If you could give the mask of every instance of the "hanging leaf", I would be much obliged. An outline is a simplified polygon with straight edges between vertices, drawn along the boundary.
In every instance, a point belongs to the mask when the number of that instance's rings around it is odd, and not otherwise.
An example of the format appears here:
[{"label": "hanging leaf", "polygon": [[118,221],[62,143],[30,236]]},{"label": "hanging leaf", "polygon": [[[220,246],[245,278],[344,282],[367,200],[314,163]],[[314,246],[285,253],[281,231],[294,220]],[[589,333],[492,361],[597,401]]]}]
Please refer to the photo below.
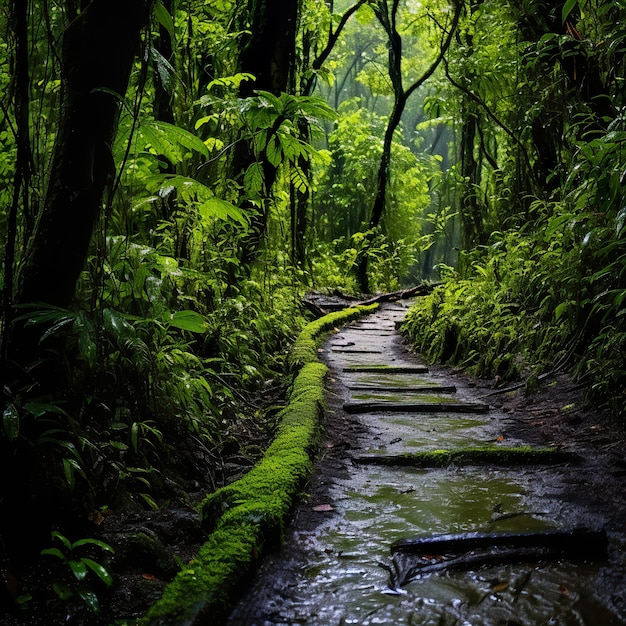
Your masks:
[{"label": "hanging leaf", "polygon": [[172,45],[175,43],[175,26],[172,17],[160,0],[157,0],[154,6],[154,16],[159,24],[168,32]]},{"label": "hanging leaf", "polygon": [[20,418],[19,413],[15,405],[11,403],[4,409],[3,416],[3,429],[10,442],[11,441],[15,441],[19,435],[20,425]]},{"label": "hanging leaf", "polygon": [[244,177],[244,186],[246,191],[249,196],[260,195],[263,189],[264,181],[263,172],[260,163],[256,162],[247,167]]},{"label": "hanging leaf", "polygon": [[205,156],[209,155],[208,149],[201,139],[187,130],[176,125],[161,121],[150,119],[144,121],[139,125],[138,132],[138,136],[150,147],[158,154],[162,154],[174,163],[182,161],[185,156],[185,152],[194,151]]},{"label": "hanging leaf", "polygon": [[215,218],[226,221],[230,220],[238,222],[243,226],[247,226],[248,222],[247,218],[238,207],[231,203],[222,199],[215,197],[211,197],[199,206],[199,212],[204,219]]},{"label": "hanging leaf", "polygon": [[175,82],[178,78],[176,71],[172,64],[164,57],[158,49],[153,46],[150,49],[150,54],[161,83],[166,93],[170,95],[172,94]]},{"label": "hanging leaf", "polygon": [[254,74],[246,73],[239,73],[229,76],[220,77],[210,81],[207,87],[207,91],[209,91],[214,87],[230,87],[239,88],[240,84],[245,81],[251,80],[255,80]]},{"label": "hanging leaf", "polygon": [[562,11],[562,23],[564,24],[572,11],[577,4],[578,4],[578,0],[567,0],[564,5]]},{"label": "hanging leaf", "polygon": [[91,571],[95,573],[98,577],[105,585],[110,586],[113,584],[113,579],[111,575],[107,569],[103,566],[95,561],[89,558],[84,557],[81,560]]},{"label": "hanging leaf", "polygon": [[129,341],[135,340],[135,328],[123,317],[121,313],[109,308],[105,308],[103,312],[103,320],[104,326],[111,336],[120,346]]}]

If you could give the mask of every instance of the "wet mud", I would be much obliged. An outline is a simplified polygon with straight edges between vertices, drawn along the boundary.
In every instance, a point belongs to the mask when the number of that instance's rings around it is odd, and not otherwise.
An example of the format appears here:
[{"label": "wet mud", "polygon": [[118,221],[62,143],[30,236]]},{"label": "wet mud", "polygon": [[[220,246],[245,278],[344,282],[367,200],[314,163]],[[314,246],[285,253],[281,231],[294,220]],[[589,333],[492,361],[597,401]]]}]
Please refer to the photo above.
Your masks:
[{"label": "wet mud", "polygon": [[[301,624],[312,626],[394,624],[453,626],[616,626],[626,624],[626,478],[621,470],[622,441],[595,415],[564,412],[572,397],[553,388],[548,397],[533,400],[509,394],[490,396],[479,384],[442,368],[429,367],[408,350],[396,328],[408,307],[390,303],[363,321],[337,330],[324,345],[320,357],[329,367],[324,445],[306,493],[296,508],[280,549],[265,559],[230,617],[229,626],[283,626]],[[419,574],[419,568],[400,586],[392,575],[391,545],[406,538],[459,533],[527,533],[578,528],[603,529],[608,539],[608,552],[593,558],[583,549],[565,558],[537,558]],[[354,462],[359,455],[387,455],[485,445],[507,447],[526,444],[548,446],[578,454],[583,462],[516,466],[452,466],[428,469]],[[347,413],[345,405],[376,399],[372,411]],[[475,414],[459,410],[460,405],[488,402],[488,410]],[[415,402],[421,387],[428,404],[440,402],[448,407],[432,410]],[[406,410],[385,411],[384,402],[400,403],[406,400],[412,406]],[[443,555],[428,555],[431,561]]]}]

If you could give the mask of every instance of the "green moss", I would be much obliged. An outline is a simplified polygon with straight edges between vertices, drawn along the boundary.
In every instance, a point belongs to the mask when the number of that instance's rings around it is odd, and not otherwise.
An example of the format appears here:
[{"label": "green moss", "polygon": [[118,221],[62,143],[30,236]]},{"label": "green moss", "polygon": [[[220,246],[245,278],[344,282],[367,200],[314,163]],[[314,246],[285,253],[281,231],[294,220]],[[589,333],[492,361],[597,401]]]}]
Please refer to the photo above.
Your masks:
[{"label": "green moss", "polygon": [[355,458],[356,462],[386,465],[401,465],[422,468],[438,468],[453,465],[459,466],[484,464],[501,466],[514,465],[550,464],[579,462],[581,458],[572,453],[551,448],[535,448],[525,445],[514,447],[506,447],[490,446],[449,450],[444,449],[424,452],[410,453],[398,455],[368,455]]},{"label": "green moss", "polygon": [[411,365],[403,366],[380,364],[373,364],[371,365],[350,365],[343,368],[345,372],[366,373],[397,374],[420,373],[424,373],[428,372],[428,366],[417,365],[413,366]]},{"label": "green moss", "polygon": [[298,337],[290,353],[288,363],[293,368],[301,367],[304,363],[311,362],[317,359],[317,348],[323,333],[330,331],[338,324],[342,324],[374,311],[378,308],[378,304],[357,306],[331,313],[308,324]]},{"label": "green moss", "polygon": [[276,436],[260,462],[241,479],[210,494],[200,505],[199,510],[208,538],[191,564],[184,568],[166,588],[162,597],[139,623],[148,626],[189,626],[202,623],[220,624],[226,619],[238,590],[253,570],[264,549],[281,541],[285,521],[296,497],[312,471],[312,461],[319,444],[319,426],[324,404],[324,377],[328,368],[317,360],[317,348],[323,338],[323,334],[337,325],[373,311],[377,305],[357,307],[334,313],[309,324],[295,342],[289,361],[294,377],[289,396],[289,404],[279,412],[279,425]]}]

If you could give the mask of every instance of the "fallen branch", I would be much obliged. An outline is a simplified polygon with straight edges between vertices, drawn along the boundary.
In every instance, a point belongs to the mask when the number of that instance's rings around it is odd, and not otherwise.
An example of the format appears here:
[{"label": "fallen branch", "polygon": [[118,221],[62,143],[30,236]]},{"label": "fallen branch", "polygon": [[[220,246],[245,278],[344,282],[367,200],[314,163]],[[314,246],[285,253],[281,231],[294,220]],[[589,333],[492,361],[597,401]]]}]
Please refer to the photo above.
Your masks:
[{"label": "fallen branch", "polygon": [[411,288],[403,290],[381,294],[372,297],[366,300],[360,301],[357,304],[370,304],[378,302],[393,302],[402,299],[410,298],[416,296],[426,295],[432,292],[436,285],[437,284],[428,284],[422,283]]},{"label": "fallen branch", "polygon": [[374,454],[361,455],[352,457],[353,463],[393,467],[398,466],[421,468],[425,469],[479,465],[486,465],[504,467],[508,466],[553,465],[564,463],[578,464],[582,461],[581,457],[571,452],[558,450],[550,448],[533,448],[525,446],[511,448],[507,447],[487,448],[469,448],[454,450],[439,450],[424,452],[393,454],[394,455]]},{"label": "fallen branch", "polygon": [[606,556],[608,542],[605,530],[591,530],[586,528],[578,527],[570,530],[548,530],[533,532],[510,532],[492,533],[472,532],[457,534],[447,534],[401,539],[393,543],[391,547],[391,553],[401,552],[416,554],[433,554],[454,552],[459,553],[474,549],[481,549],[497,547],[556,547],[574,552],[597,556],[599,553]]},{"label": "fallen branch", "polygon": [[[531,378],[526,379],[526,380],[507,387],[478,396],[479,399],[490,397],[497,395],[502,394],[522,388],[526,386]],[[537,382],[541,382],[544,380],[557,374],[557,370],[552,370],[552,371],[544,373],[536,377]]]},{"label": "fallen branch", "polygon": [[499,533],[495,534],[469,533],[458,535],[446,535],[414,539],[401,540],[392,545],[393,558],[391,566],[386,568],[390,574],[390,587],[396,589],[423,575],[448,570],[466,570],[484,566],[509,563],[534,562],[549,559],[567,558],[575,560],[606,559],[608,542],[604,530],[594,531],[582,528],[578,528],[571,531],[542,531],[535,533]]}]

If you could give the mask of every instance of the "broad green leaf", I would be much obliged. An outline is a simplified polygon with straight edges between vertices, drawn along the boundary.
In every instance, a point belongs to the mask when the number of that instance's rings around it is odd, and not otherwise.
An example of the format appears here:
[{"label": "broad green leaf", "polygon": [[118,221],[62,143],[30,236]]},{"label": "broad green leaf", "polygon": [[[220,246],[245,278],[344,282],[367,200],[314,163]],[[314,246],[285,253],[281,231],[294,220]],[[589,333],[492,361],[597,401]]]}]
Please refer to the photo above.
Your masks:
[{"label": "broad green leaf", "polygon": [[578,0],[567,0],[563,6],[562,13],[562,23],[565,23],[570,14],[574,8],[578,4]]},{"label": "broad green leaf", "polygon": [[52,531],[51,536],[53,539],[57,539],[63,543],[63,544],[68,550],[72,548],[72,545],[68,538],[64,536],[64,535],[57,531]]},{"label": "broad green leaf", "polygon": [[110,573],[105,567],[93,560],[88,558],[83,558],[82,562],[97,575],[100,580],[108,586],[111,586],[113,583],[113,579]]},{"label": "broad green leaf", "polygon": [[237,222],[244,226],[248,226],[248,220],[241,210],[233,204],[225,200],[216,197],[212,197],[205,201],[199,207],[200,214],[204,219],[215,218],[226,221],[231,220]]},{"label": "broad green leaf", "polygon": [[178,311],[172,314],[169,319],[168,322],[170,326],[191,332],[198,333],[206,332],[207,324],[202,315],[192,310],[185,310],[181,311]]},{"label": "broad green leaf", "polygon": [[175,82],[177,75],[176,71],[172,64],[164,57],[158,49],[153,46],[150,49],[150,53],[154,65],[164,90],[167,94],[171,95],[173,91]]},{"label": "broad green leaf", "polygon": [[86,545],[99,547],[103,550],[113,553],[114,549],[107,543],[97,539],[93,538],[85,538],[78,540],[72,544],[74,548]]},{"label": "broad green leaf", "polygon": [[105,328],[119,344],[135,338],[135,329],[119,312],[109,308],[105,308],[103,312],[103,322]]},{"label": "broad green leaf", "polygon": [[76,579],[80,581],[84,580],[88,572],[88,568],[82,559],[78,560],[70,559],[68,562],[69,567]]},{"label": "broad green leaf", "polygon": [[217,78],[209,82],[207,89],[209,92],[214,86],[223,87],[233,87],[238,88],[242,82],[250,80],[255,80],[254,74],[246,73],[238,73],[231,76],[226,76]]},{"label": "broad green leaf", "polygon": [[187,151],[195,151],[205,156],[209,156],[209,151],[201,139],[184,128],[158,120],[149,119],[141,122],[137,130],[138,144],[143,143],[145,148],[151,148],[154,153],[163,155],[173,163],[181,163]]},{"label": "broad green leaf", "polygon": [[163,26],[168,33],[170,37],[172,44],[174,44],[175,38],[175,26],[172,17],[162,3],[161,0],[157,0],[154,6],[154,15],[160,25]]},{"label": "broad green leaf", "polygon": [[264,183],[264,177],[261,165],[257,162],[255,162],[248,167],[244,176],[244,187],[249,196],[254,196],[259,194],[262,192]]},{"label": "broad green leaf", "polygon": [[72,459],[63,459],[63,468],[64,472],[65,480],[70,489],[73,490],[75,483],[75,475],[74,471],[77,465],[76,461]]},{"label": "broad green leaf", "polygon": [[65,561],[66,557],[65,556],[61,550],[57,548],[47,548],[40,551],[41,556],[42,555],[46,555],[53,556],[61,560],[61,561]]}]

